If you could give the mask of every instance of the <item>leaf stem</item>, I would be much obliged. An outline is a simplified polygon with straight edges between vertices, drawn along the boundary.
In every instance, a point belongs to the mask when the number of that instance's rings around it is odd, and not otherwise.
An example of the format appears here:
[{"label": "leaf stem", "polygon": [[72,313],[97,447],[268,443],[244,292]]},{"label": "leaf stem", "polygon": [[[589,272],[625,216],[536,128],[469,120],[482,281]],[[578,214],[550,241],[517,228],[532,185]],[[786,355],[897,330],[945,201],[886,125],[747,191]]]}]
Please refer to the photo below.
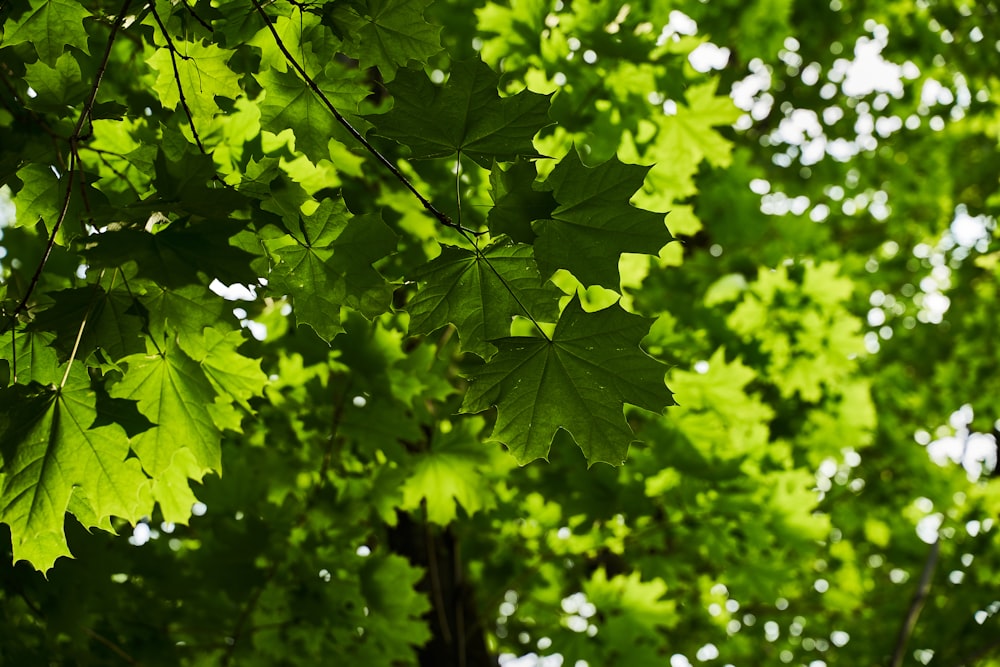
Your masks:
[{"label": "leaf stem", "polygon": [[904,658],[906,646],[918,619],[925,602],[931,586],[931,582],[940,552],[940,538],[937,538],[931,547],[926,559],[919,583],[913,595],[905,618],[898,633],[890,665],[894,667],[901,667]]}]

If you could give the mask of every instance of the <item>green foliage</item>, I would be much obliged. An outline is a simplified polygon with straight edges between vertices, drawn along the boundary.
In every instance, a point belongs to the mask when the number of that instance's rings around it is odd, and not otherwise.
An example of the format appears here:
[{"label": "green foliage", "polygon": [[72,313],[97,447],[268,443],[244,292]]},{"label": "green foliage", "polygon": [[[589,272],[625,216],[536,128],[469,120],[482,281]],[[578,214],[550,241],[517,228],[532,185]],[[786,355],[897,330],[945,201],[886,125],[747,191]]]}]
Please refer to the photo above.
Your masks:
[{"label": "green foliage", "polygon": [[[16,0],[0,4],[0,591],[0,664],[274,665],[279,664],[478,665],[535,652],[589,664],[997,665],[999,488],[994,477],[1000,361],[990,342],[998,326],[998,117],[996,13],[990,2],[551,2],[539,0],[125,1]],[[727,65],[705,63],[722,46]]]}]

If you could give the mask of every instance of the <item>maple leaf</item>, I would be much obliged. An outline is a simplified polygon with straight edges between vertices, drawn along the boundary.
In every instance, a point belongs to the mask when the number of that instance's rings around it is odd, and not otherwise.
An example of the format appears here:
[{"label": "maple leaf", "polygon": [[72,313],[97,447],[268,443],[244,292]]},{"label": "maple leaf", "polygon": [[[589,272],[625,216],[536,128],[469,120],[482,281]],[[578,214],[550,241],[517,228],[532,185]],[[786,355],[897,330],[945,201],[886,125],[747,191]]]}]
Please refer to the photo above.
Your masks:
[{"label": "maple leaf", "polygon": [[3,46],[11,46],[23,43],[31,43],[40,59],[50,66],[55,66],[57,61],[67,47],[72,46],[88,54],[88,36],[83,22],[92,16],[77,0],[35,0],[30,9],[4,26]]},{"label": "maple leaf", "polygon": [[79,520],[89,519],[86,526],[109,527],[107,520],[114,515],[134,522],[151,510],[149,481],[135,458],[129,458],[129,441],[125,432],[117,423],[91,428],[97,417],[96,395],[90,386],[90,378],[82,365],[74,363],[65,386],[19,385],[0,390],[0,405],[4,406],[0,421],[0,452],[3,458],[3,473],[0,491],[0,520],[11,527],[14,561],[27,560],[40,570],[48,570],[59,556],[71,556],[62,527],[76,488],[86,499]]},{"label": "maple leaf", "polygon": [[543,185],[551,190],[558,204],[550,219],[536,222],[533,226],[539,237],[535,242],[536,257],[543,274],[547,276],[559,268],[566,268],[585,286],[598,285],[614,290],[621,288],[618,267],[619,255],[624,252],[655,254],[673,238],[664,224],[664,214],[637,209],[629,204],[629,199],[641,186],[649,167],[623,164],[616,157],[592,169],[584,166],[576,152],[572,150],[554,169]]},{"label": "maple leaf", "polygon": [[274,260],[269,279],[272,289],[292,296],[299,321],[307,324],[328,341],[343,330],[340,323],[340,307],[345,304],[372,318],[388,309],[392,288],[371,264],[396,250],[396,237],[377,215],[352,216],[341,198],[324,200],[312,215],[304,216],[300,225],[296,225],[291,234],[265,243]]},{"label": "maple leaf", "polygon": [[441,525],[447,525],[456,518],[458,504],[470,515],[493,504],[495,500],[490,486],[483,481],[481,469],[487,467],[490,461],[489,450],[483,448],[478,439],[478,433],[482,427],[482,419],[474,418],[464,420],[447,432],[437,432],[431,442],[428,450],[415,457],[412,470],[402,488],[403,508],[416,509],[425,501],[428,520]]},{"label": "maple leaf", "polygon": [[551,339],[513,337],[496,341],[499,351],[491,360],[467,375],[470,381],[461,411],[473,413],[497,406],[497,421],[490,439],[504,442],[521,465],[547,456],[556,431],[563,429],[571,435],[590,463],[602,461],[617,465],[624,461],[630,443],[635,439],[623,413],[625,402],[657,413],[674,401],[664,382],[665,367],[639,349],[639,342],[648,331],[651,320],[625,312],[618,304],[594,313],[585,313],[576,295],[563,311]]},{"label": "maple leaf", "polygon": [[540,157],[532,144],[533,135],[550,123],[548,118],[549,96],[525,91],[503,98],[498,95],[499,76],[488,66],[477,60],[453,62],[449,80],[442,86],[433,83],[423,71],[402,70],[388,88],[393,98],[393,108],[385,114],[365,117],[376,124],[378,134],[395,140],[409,147],[413,158],[445,157],[460,154],[468,155],[481,166],[489,170],[494,160],[513,161],[517,156]]},{"label": "maple leaf", "polygon": [[487,359],[496,349],[489,341],[509,337],[512,318],[517,315],[547,320],[556,314],[554,309],[562,293],[547,281],[543,282],[534,263],[531,247],[500,239],[478,253],[471,250],[444,245],[441,255],[419,269],[414,275],[422,286],[410,301],[407,308],[411,315],[410,328],[411,333],[429,333],[449,323],[456,325],[464,349]]},{"label": "maple leaf", "polygon": [[389,82],[394,76],[398,66],[404,66],[412,60],[422,63],[441,50],[439,38],[440,26],[428,24],[424,19],[424,12],[431,0],[368,0],[363,3],[332,3],[332,12],[323,20],[345,37],[344,52],[358,59],[361,68],[377,66],[384,80]]},{"label": "maple leaf", "polygon": [[494,204],[488,213],[487,221],[491,234],[496,235],[505,234],[515,241],[526,243],[533,243],[537,236],[531,225],[532,221],[550,218],[557,205],[551,191],[543,189],[535,189],[537,170],[533,162],[519,158],[515,163],[505,170],[501,169],[499,164],[495,164],[490,174],[491,194]]},{"label": "maple leaf", "polygon": [[186,449],[191,451],[200,472],[221,470],[220,440],[221,433],[213,418],[210,406],[214,404],[217,392],[199,365],[171,340],[167,338],[160,353],[130,355],[121,360],[127,367],[124,377],[110,388],[110,396],[137,402],[139,411],[156,426],[133,437],[131,444],[145,470],[153,476],[158,477],[170,468],[177,452]]},{"label": "maple leaf", "polygon": [[49,66],[42,60],[26,66],[25,80],[37,94],[31,101],[32,108],[63,114],[71,107],[81,103],[85,97],[89,87],[83,80],[78,62],[71,53],[64,53],[58,57],[54,68]]},{"label": "maple leaf", "polygon": [[49,332],[29,332],[16,333],[12,336],[6,335],[0,338],[0,358],[11,361],[11,372],[16,371],[18,381],[24,385],[34,381],[45,385],[55,380],[59,363],[56,352],[50,345],[56,336]]},{"label": "maple leaf", "polygon": [[237,349],[245,340],[242,331],[221,332],[213,328],[206,328],[202,335],[178,337],[178,344],[188,356],[200,364],[205,375],[219,394],[229,397],[247,411],[252,411],[247,400],[261,394],[268,380],[260,367],[260,361],[245,357],[238,353]]},{"label": "maple leaf", "polygon": [[[343,129],[320,98],[292,71],[281,72],[271,69],[255,74],[258,83],[266,90],[263,99],[257,101],[261,114],[260,123],[262,129],[277,134],[290,127],[296,138],[295,146],[314,162],[330,157],[328,146],[331,137],[339,136]],[[353,115],[357,113],[359,103],[370,92],[359,79],[360,73],[356,72],[351,73],[338,63],[334,62],[328,65],[325,72],[314,76],[314,80],[331,104],[359,129],[363,129]]]},{"label": "maple leaf", "polygon": [[122,289],[112,289],[109,293],[99,285],[67,289],[51,293],[54,302],[35,317],[27,329],[33,331],[52,331],[57,335],[52,345],[60,352],[60,360],[68,359],[75,347],[79,358],[85,359],[94,349],[102,348],[114,359],[144,350],[141,338],[143,320],[134,313],[135,301],[131,294]]},{"label": "maple leaf", "polygon": [[88,237],[84,253],[95,266],[121,266],[135,262],[139,276],[146,277],[166,287],[178,288],[185,285],[202,283],[204,275],[217,278],[226,283],[255,283],[258,275],[249,267],[254,255],[229,244],[229,238],[244,226],[241,222],[213,221],[185,224],[178,220],[156,233],[138,229],[110,231]]},{"label": "maple leaf", "polygon": [[234,100],[243,93],[239,83],[239,75],[226,65],[234,53],[213,44],[206,45],[199,42],[175,41],[174,48],[178,51],[172,55],[169,47],[158,48],[146,61],[158,74],[154,87],[162,104],[174,110],[180,102],[182,93],[195,125],[207,124],[220,110],[214,99],[217,96]]}]

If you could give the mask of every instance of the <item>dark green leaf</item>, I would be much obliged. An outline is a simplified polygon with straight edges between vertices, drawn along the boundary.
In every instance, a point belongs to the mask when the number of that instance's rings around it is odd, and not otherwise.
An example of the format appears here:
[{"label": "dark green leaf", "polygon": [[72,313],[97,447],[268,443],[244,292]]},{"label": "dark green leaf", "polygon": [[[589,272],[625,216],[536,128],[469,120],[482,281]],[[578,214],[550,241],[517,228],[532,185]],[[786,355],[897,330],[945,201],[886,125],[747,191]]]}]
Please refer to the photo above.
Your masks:
[{"label": "dark green leaf", "polygon": [[384,115],[367,117],[377,126],[377,132],[409,147],[415,158],[447,157],[463,153],[488,170],[495,159],[511,161],[518,157],[539,157],[531,141],[539,130],[550,123],[548,116],[549,96],[526,91],[502,99],[497,92],[499,79],[496,73],[481,61],[454,62],[449,80],[443,85],[434,84],[423,71],[401,70],[396,78],[388,87],[393,99],[393,109]]},{"label": "dark green leaf", "polygon": [[560,291],[539,276],[530,246],[500,240],[487,247],[480,253],[452,246],[443,246],[441,255],[420,269],[415,275],[421,286],[407,306],[411,316],[410,333],[429,333],[450,323],[456,326],[464,349],[488,359],[495,350],[493,341],[510,336],[511,323],[515,316],[530,317],[549,322],[555,315]]},{"label": "dark green leaf", "polygon": [[546,456],[558,429],[567,431],[583,451],[590,464],[600,461],[618,465],[625,460],[629,445],[635,438],[624,416],[625,402],[657,413],[675,402],[664,383],[665,367],[644,353],[638,344],[648,331],[651,321],[625,312],[618,304],[592,314],[584,311],[575,296],[561,315],[551,340],[539,338],[509,338],[497,342],[499,352],[487,363],[469,374],[470,383],[462,408],[465,412],[478,412],[497,406],[497,420],[491,438],[504,443],[521,464]]},{"label": "dark green leaf", "polygon": [[533,226],[539,237],[535,243],[536,257],[543,275],[549,276],[557,269],[566,268],[585,286],[598,285],[615,290],[620,289],[618,267],[619,255],[624,252],[655,254],[672,239],[664,223],[664,215],[639,209],[629,204],[629,200],[641,186],[648,167],[622,164],[616,157],[592,169],[584,166],[576,152],[572,150],[555,168],[545,182],[545,188],[551,190],[558,204],[550,219],[538,222]]}]

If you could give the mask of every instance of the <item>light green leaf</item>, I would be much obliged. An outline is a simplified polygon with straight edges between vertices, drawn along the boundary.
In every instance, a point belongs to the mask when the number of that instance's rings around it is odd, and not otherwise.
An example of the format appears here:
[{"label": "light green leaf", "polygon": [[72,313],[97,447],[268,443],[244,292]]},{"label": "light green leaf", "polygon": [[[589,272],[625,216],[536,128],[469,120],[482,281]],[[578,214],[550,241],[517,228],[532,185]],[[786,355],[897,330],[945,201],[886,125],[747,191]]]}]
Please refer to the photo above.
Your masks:
[{"label": "light green leaf", "polygon": [[5,415],[0,416],[0,451],[3,457],[3,480],[0,492],[0,520],[11,527],[14,561],[26,560],[39,570],[47,571],[58,557],[71,555],[62,529],[74,488],[79,488],[86,498],[80,519],[90,519],[88,527],[108,527],[107,518],[118,516],[134,522],[150,511],[149,481],[135,458],[128,458],[129,442],[125,432],[116,424],[90,428],[97,416],[95,392],[90,388],[90,379],[85,369],[79,364],[73,366],[68,383],[62,388],[33,384],[28,387],[18,386],[0,390]]},{"label": "light green leaf", "polygon": [[576,296],[562,313],[551,340],[536,338],[509,338],[497,342],[499,352],[487,363],[469,374],[470,383],[462,408],[463,412],[478,412],[497,406],[497,421],[490,439],[504,442],[521,465],[546,456],[556,433],[561,428],[570,434],[591,464],[601,460],[617,466],[624,461],[629,445],[635,438],[624,417],[624,403],[656,412],[673,403],[672,395],[663,382],[665,367],[644,353],[638,343],[648,331],[650,320],[626,312],[617,304],[596,313],[585,313]]},{"label": "light green leaf", "polygon": [[304,217],[303,224],[294,229],[293,233],[266,243],[274,261],[269,278],[269,285],[274,291],[291,295],[297,318],[328,340],[343,331],[340,321],[340,307],[345,305],[371,317],[387,311],[391,297],[391,287],[371,264],[395,251],[396,237],[377,215],[351,216],[342,199],[325,199],[312,215]]},{"label": "light green leaf", "polygon": [[123,360],[128,368],[122,380],[111,387],[110,396],[136,401],[140,412],[157,426],[134,436],[131,444],[145,470],[158,479],[172,466],[176,454],[182,450],[190,450],[199,472],[221,471],[220,434],[209,409],[215,400],[216,391],[198,363],[190,358],[183,350],[168,339],[160,353],[131,355]]},{"label": "light green leaf", "polygon": [[267,377],[260,368],[260,361],[248,358],[237,352],[237,347],[244,343],[245,339],[241,331],[232,331],[225,333],[213,328],[206,328],[201,336],[178,336],[178,344],[185,353],[200,364],[205,374],[219,394],[229,397],[249,412],[251,409],[247,401],[252,397],[261,395],[267,382]]},{"label": "light green leaf", "polygon": [[484,481],[482,471],[489,463],[489,450],[477,438],[482,426],[483,419],[474,418],[464,420],[447,431],[438,431],[429,445],[429,449],[415,457],[413,468],[402,489],[404,509],[417,509],[425,501],[428,520],[441,525],[447,525],[456,518],[458,504],[470,515],[482,509],[490,507],[496,501],[490,486]]},{"label": "light green leaf", "polygon": [[83,81],[79,64],[74,56],[67,52],[59,56],[54,67],[50,67],[42,60],[26,66],[25,80],[36,94],[29,101],[31,108],[43,111],[52,111],[66,117],[74,105],[82,104],[89,89],[89,85]]},{"label": "light green leaf", "polygon": [[55,66],[57,61],[69,45],[88,53],[88,37],[83,22],[92,16],[81,3],[74,0],[33,0],[31,8],[15,20],[4,26],[3,40],[0,46],[11,46],[23,43],[32,43],[40,59],[50,66]]},{"label": "light green leaf", "polygon": [[55,336],[47,332],[20,332],[12,336],[8,334],[0,337],[0,358],[9,361],[12,375],[15,371],[20,385],[35,382],[45,385],[57,382],[62,377],[57,375],[58,361],[56,351],[50,346]]}]

